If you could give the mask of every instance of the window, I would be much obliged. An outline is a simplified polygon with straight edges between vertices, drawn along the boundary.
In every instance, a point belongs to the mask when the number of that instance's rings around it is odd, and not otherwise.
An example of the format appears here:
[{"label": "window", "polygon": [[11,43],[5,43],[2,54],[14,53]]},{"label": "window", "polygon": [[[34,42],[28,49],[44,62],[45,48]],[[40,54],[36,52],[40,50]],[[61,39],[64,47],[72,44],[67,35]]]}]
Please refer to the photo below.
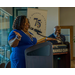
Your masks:
[{"label": "window", "polygon": [[8,43],[8,37],[10,30],[10,14],[8,13],[4,10],[0,8],[0,65],[1,63],[5,63],[6,64],[9,60],[10,62],[10,47]]},{"label": "window", "polygon": [[[27,11],[28,7],[13,7],[13,16],[15,20],[16,16],[24,15],[27,16]],[[31,7],[29,8],[34,8],[38,9],[38,7]]]}]

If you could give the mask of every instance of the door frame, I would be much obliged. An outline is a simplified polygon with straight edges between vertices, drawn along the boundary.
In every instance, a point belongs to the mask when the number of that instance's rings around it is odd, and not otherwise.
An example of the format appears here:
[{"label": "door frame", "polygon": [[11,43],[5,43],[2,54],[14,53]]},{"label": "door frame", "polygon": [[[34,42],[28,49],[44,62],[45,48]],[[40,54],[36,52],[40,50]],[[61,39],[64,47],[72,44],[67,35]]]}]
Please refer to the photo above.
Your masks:
[{"label": "door frame", "polygon": [[60,26],[62,30],[63,29],[70,29],[70,57],[72,61],[73,59],[73,26]]}]

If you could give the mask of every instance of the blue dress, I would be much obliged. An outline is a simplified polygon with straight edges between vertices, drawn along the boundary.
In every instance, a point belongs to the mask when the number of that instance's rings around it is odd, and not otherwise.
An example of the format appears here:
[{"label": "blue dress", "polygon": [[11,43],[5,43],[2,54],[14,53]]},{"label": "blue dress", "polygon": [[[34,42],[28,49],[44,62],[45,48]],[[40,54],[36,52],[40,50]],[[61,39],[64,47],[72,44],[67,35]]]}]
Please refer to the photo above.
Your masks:
[{"label": "blue dress", "polygon": [[[65,41],[66,40],[64,35],[60,34],[61,40],[64,44]],[[55,40],[51,40],[48,42],[51,42],[52,44],[56,44],[59,43]],[[47,37],[53,38],[56,38],[53,32],[52,34]]]},{"label": "blue dress", "polygon": [[[8,37],[8,41],[14,38],[15,38],[16,34],[12,31],[15,31],[19,33],[20,33],[21,37],[22,35],[21,41],[19,41],[19,43],[17,47],[12,47],[12,52],[10,56],[11,66],[11,68],[26,68],[25,57],[25,49],[27,49],[27,48],[32,46],[36,44],[37,43],[37,39],[34,37],[31,38],[34,40],[30,40],[32,39],[22,31],[20,30],[15,29],[11,31]],[[30,31],[29,33],[32,35],[33,35]]]}]

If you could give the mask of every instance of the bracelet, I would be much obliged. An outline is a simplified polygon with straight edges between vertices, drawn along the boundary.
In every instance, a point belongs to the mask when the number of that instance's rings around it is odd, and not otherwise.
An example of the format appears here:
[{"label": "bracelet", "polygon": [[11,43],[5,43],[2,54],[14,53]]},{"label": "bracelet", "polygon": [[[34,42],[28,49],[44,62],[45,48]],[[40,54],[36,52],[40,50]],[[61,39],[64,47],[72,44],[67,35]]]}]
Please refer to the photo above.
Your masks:
[{"label": "bracelet", "polygon": [[19,39],[17,35],[16,34],[16,39],[20,41],[21,40],[21,36]]},{"label": "bracelet", "polygon": [[46,43],[46,39],[47,39],[46,37],[45,41]]}]

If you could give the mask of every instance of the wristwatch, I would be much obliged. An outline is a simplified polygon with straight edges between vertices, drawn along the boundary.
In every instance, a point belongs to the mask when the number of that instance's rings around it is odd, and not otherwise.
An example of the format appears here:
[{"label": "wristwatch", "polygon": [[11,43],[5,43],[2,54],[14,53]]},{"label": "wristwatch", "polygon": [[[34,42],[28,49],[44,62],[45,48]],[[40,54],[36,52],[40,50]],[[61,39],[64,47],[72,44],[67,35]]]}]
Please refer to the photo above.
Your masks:
[{"label": "wristwatch", "polygon": [[18,37],[16,34],[16,39],[20,41],[21,39],[21,37]]},{"label": "wristwatch", "polygon": [[47,36],[45,39],[45,43],[47,38]]}]

